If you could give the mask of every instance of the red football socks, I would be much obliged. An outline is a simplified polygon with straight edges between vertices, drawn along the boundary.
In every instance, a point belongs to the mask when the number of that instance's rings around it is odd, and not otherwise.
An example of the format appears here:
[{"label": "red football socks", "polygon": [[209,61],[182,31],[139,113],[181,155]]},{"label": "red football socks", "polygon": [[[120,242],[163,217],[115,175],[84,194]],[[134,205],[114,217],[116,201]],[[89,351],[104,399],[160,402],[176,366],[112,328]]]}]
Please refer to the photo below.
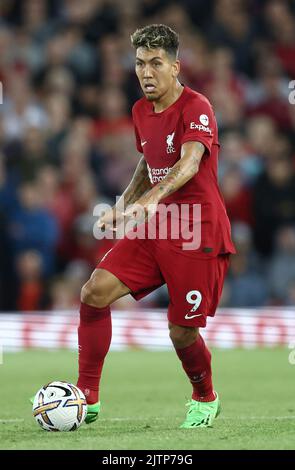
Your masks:
[{"label": "red football socks", "polygon": [[211,354],[199,333],[197,340],[191,345],[182,349],[176,349],[176,352],[189,379],[193,387],[193,391],[192,398],[197,401],[207,402],[215,400],[216,397],[213,390],[211,364]]},{"label": "red football socks", "polygon": [[79,377],[77,385],[85,394],[88,404],[96,403],[99,399],[99,386],[104,360],[110,347],[112,332],[111,316],[110,307],[98,308],[81,303],[80,314],[80,322],[78,330],[79,354]]}]

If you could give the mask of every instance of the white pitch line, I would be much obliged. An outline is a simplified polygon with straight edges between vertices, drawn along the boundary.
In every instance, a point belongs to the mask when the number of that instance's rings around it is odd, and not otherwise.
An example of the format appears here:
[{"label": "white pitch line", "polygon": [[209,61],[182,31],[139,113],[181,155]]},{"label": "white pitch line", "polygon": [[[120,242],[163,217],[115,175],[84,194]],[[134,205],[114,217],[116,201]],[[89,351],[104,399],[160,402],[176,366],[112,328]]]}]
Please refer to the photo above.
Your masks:
[{"label": "white pitch line", "polygon": [[[291,415],[289,416],[276,416],[272,417],[268,416],[253,416],[245,417],[247,416],[235,417],[220,417],[219,416],[218,421],[223,420],[229,420],[233,421],[242,420],[285,420],[289,419],[293,420],[295,419],[295,415]],[[152,417],[144,419],[142,418],[124,417],[121,417],[117,418],[100,418],[99,421],[103,421],[107,422],[112,421],[152,421],[150,422],[157,421],[166,421],[170,418],[156,417]],[[176,418],[173,419],[176,420]]]},{"label": "white pitch line", "polygon": [[288,416],[273,416],[275,417],[267,416],[253,416],[245,417],[247,416],[234,418],[228,417],[222,417],[219,419],[231,420],[235,420],[239,419],[246,420],[252,419],[250,420],[281,420],[290,419],[294,420],[295,419],[295,415],[292,415]]},{"label": "white pitch line", "polygon": [[120,417],[116,418],[99,418],[99,421],[107,421],[105,422],[114,421],[153,421],[158,420],[163,421],[166,419],[164,418],[155,417],[149,418],[143,419],[143,418],[125,417]]},{"label": "white pitch line", "polygon": [[[290,419],[291,420],[295,420],[295,415],[288,416],[276,416],[272,417],[268,416],[253,416],[245,417],[247,416],[235,417],[219,417],[217,421],[227,420],[231,421],[246,420],[286,420]],[[114,422],[139,421],[150,421],[151,423],[155,421],[166,421],[170,418],[156,417],[152,417],[144,419],[143,418],[125,417],[118,417],[116,418],[100,418],[98,422],[109,422],[116,421]],[[19,419],[0,419],[0,424],[11,423],[23,422],[25,419]],[[176,419],[174,417],[174,422]]]}]

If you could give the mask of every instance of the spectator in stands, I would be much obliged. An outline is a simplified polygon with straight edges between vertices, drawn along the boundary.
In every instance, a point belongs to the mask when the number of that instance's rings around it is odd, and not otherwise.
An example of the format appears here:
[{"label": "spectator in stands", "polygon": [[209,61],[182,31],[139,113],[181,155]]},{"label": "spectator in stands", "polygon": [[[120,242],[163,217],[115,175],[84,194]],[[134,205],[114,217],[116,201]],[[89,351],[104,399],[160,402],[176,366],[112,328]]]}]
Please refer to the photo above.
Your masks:
[{"label": "spectator in stands", "polygon": [[227,302],[229,307],[258,307],[266,305],[268,300],[268,285],[261,271],[261,267],[253,249],[252,236],[250,227],[244,224],[233,224],[233,238],[237,251],[237,255],[232,258],[227,285]]},{"label": "spectator in stands", "polygon": [[276,126],[272,118],[267,115],[260,115],[248,119],[246,123],[246,140],[250,152],[258,157],[262,165],[268,157],[271,152],[277,138],[278,134]]},{"label": "spectator in stands", "polygon": [[211,62],[210,73],[206,80],[203,91],[213,104],[218,122],[220,132],[227,129],[242,128],[242,120],[244,112],[245,100],[245,94],[246,90],[244,81],[238,75],[234,69],[234,59],[231,49],[218,47],[211,54]]},{"label": "spectator in stands", "polygon": [[27,129],[18,153],[14,156],[14,162],[10,162],[10,168],[13,167],[14,171],[20,182],[33,181],[37,176],[39,170],[49,162],[49,158],[47,151],[44,132],[43,132],[37,127],[28,127]]},{"label": "spectator in stands", "polygon": [[269,264],[269,283],[273,299],[276,304],[287,304],[289,300],[288,298],[292,292],[292,282],[295,278],[295,225],[291,226],[285,226],[278,229],[275,239],[275,249]]},{"label": "spectator in stands", "polygon": [[285,305],[294,307],[295,303],[295,278],[294,278],[289,282],[287,290],[287,295],[285,301]]},{"label": "spectator in stands", "polygon": [[58,237],[58,227],[56,221],[52,215],[43,207],[42,202],[41,195],[35,182],[31,183],[25,183],[21,185],[19,192],[19,207],[8,216],[8,231],[9,241],[16,258],[22,252],[28,250],[37,250],[42,260],[42,276],[48,276],[54,272],[55,266],[55,250]]},{"label": "spectator in stands", "polygon": [[57,312],[65,310],[72,310],[78,308],[79,303],[75,292],[71,283],[62,277],[54,278],[51,283],[49,290],[49,308],[52,310]]},{"label": "spectator in stands", "polygon": [[91,269],[90,264],[83,260],[79,259],[77,260],[73,260],[68,263],[64,272],[64,278],[67,283],[71,285],[76,298],[76,302],[79,303],[80,299],[80,295],[81,285],[84,285],[88,278],[91,273]]},{"label": "spectator in stands", "polygon": [[244,222],[247,224],[253,225],[253,218],[251,209],[252,201],[252,196],[251,192],[243,180],[244,175],[237,165],[232,165],[224,174],[220,181],[221,188],[225,202],[228,215],[232,222]]},{"label": "spectator in stands", "polygon": [[265,171],[257,180],[254,186],[253,201],[255,246],[259,253],[266,256],[270,255],[274,248],[274,235],[280,226],[289,223],[295,223],[295,174],[290,145],[288,140],[281,135],[273,144],[272,150],[267,159]]},{"label": "spectator in stands", "polygon": [[254,16],[251,16],[246,2],[233,2],[230,0],[216,0],[214,3],[214,16],[210,23],[209,34],[210,42],[214,44],[229,47],[233,52],[235,64],[235,68],[244,72],[248,71],[251,63],[251,44],[254,38],[256,21]]},{"label": "spectator in stands", "polygon": [[42,310],[45,306],[45,288],[43,276],[44,269],[42,265],[43,263],[42,257],[37,251],[24,251],[17,256],[16,263],[16,270],[18,282],[16,286],[17,298],[17,309],[21,311],[29,311]]},{"label": "spectator in stands", "polygon": [[265,3],[264,16],[265,27],[264,29],[265,33],[273,43],[275,54],[290,77],[295,77],[295,66],[294,62],[295,48],[295,20],[290,8],[290,3],[286,1],[272,0]]},{"label": "spectator in stands", "polygon": [[29,83],[29,77],[27,72],[19,72],[15,67],[11,67],[6,73],[4,84],[6,92],[0,111],[2,113],[3,127],[5,135],[5,140],[10,141],[16,140],[18,141],[24,139],[28,128],[33,127],[45,128],[47,124],[47,117],[42,103],[38,102],[34,93],[34,92]]},{"label": "spectator in stands", "polygon": [[[219,174],[222,178],[227,171],[234,167],[240,168],[242,178],[247,186],[250,186],[256,179],[263,169],[263,165],[261,160],[254,150],[250,148],[248,141],[242,133],[238,131],[230,131],[222,134],[220,138],[221,148],[219,164]],[[250,206],[248,210],[251,210]]]},{"label": "spectator in stands", "polygon": [[288,100],[288,95],[289,91],[287,78],[283,75],[283,71],[277,58],[268,50],[262,50],[260,60],[257,61],[257,69],[258,80],[254,96],[256,101],[252,104],[249,103],[247,113],[248,116],[259,115],[266,115],[272,118],[280,130],[289,130],[291,127],[291,123],[290,110],[291,106]]}]

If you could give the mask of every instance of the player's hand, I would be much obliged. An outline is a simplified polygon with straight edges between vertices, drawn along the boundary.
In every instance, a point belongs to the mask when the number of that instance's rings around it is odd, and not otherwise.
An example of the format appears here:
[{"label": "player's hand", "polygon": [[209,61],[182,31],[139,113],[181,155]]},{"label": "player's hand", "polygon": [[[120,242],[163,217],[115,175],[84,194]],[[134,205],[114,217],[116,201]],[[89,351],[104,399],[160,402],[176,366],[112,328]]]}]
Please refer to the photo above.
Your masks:
[{"label": "player's hand", "polygon": [[116,232],[117,230],[117,226],[124,218],[123,214],[114,207],[108,211],[102,216],[98,219],[97,225],[100,230],[105,231],[112,230],[110,231]]},{"label": "player's hand", "polygon": [[156,213],[159,200],[156,196],[149,194],[143,196],[140,198],[123,212],[123,216],[131,219],[136,218],[139,223],[148,220]]}]

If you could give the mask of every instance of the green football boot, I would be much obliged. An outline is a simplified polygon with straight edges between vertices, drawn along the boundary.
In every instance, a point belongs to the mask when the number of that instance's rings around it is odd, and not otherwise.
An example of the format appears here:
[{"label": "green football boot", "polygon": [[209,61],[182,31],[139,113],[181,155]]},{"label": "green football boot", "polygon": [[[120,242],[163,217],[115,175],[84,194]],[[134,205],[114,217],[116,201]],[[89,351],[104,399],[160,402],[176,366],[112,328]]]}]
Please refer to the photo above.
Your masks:
[{"label": "green football boot", "polygon": [[200,402],[193,399],[186,404],[189,408],[184,423],[179,427],[185,429],[201,427],[212,427],[213,422],[216,417],[220,414],[221,407],[219,398],[217,393],[215,391],[216,397],[215,401],[209,402]]},{"label": "green football boot", "polygon": [[101,409],[101,404],[102,403],[98,402],[94,404],[88,404],[87,407],[87,414],[85,419],[85,423],[88,424],[89,424],[97,420],[99,414]]}]

